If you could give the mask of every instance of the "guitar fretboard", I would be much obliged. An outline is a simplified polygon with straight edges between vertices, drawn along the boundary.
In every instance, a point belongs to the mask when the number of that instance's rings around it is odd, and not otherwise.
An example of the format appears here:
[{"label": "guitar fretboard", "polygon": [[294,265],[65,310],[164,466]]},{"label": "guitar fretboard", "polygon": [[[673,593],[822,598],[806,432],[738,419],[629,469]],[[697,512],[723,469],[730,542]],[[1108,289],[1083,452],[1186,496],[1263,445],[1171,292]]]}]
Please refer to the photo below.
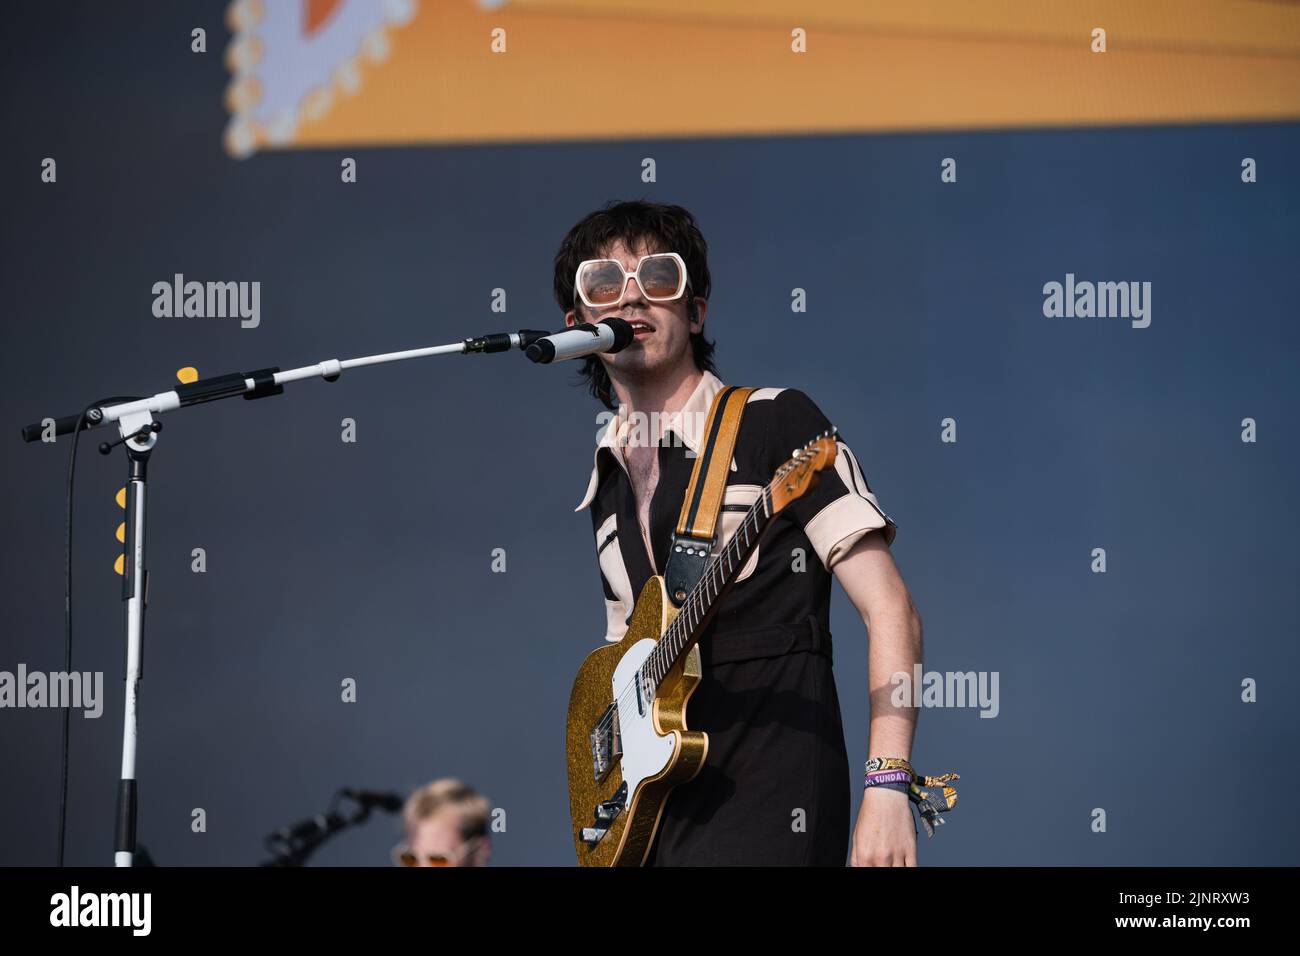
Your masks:
[{"label": "guitar fretboard", "polygon": [[695,642],[718,598],[748,558],[771,517],[771,484],[762,491],[725,547],[706,564],[699,581],[690,593],[672,623],[659,640],[655,648],[642,664],[641,672],[656,688],[680,658]]}]

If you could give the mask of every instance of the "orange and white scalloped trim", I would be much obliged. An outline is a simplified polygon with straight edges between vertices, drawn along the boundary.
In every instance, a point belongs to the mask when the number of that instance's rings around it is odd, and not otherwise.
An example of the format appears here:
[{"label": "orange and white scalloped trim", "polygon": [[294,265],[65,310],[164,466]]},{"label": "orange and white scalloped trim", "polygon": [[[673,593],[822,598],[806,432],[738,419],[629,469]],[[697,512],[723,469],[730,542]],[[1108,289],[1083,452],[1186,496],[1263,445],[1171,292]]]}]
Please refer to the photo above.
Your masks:
[{"label": "orange and white scalloped trim", "polygon": [[301,125],[324,117],[339,99],[356,95],[363,85],[365,69],[383,63],[389,57],[391,32],[408,24],[414,17],[420,0],[233,0],[227,10],[227,22],[233,35],[224,57],[231,75],[224,101],[231,116],[222,139],[228,155],[244,159],[263,149],[292,146]]}]

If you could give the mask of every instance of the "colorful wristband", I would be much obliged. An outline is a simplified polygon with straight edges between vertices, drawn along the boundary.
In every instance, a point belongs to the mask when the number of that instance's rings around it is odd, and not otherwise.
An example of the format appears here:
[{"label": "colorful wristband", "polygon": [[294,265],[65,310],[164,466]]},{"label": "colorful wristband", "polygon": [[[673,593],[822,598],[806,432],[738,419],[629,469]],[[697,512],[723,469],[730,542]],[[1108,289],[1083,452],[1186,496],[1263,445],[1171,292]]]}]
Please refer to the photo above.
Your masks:
[{"label": "colorful wristband", "polygon": [[933,836],[936,827],[946,821],[938,815],[952,809],[957,801],[957,789],[946,785],[949,781],[959,779],[959,774],[949,773],[934,777],[917,774],[908,761],[901,758],[883,757],[873,757],[866,763],[865,787],[883,787],[907,792],[911,801],[917,805],[921,823],[928,836]]},{"label": "colorful wristband", "polygon": [[905,788],[914,781],[912,774],[902,770],[892,770],[888,771],[878,771],[866,774],[865,783],[867,787],[877,786],[885,784],[902,784]]}]

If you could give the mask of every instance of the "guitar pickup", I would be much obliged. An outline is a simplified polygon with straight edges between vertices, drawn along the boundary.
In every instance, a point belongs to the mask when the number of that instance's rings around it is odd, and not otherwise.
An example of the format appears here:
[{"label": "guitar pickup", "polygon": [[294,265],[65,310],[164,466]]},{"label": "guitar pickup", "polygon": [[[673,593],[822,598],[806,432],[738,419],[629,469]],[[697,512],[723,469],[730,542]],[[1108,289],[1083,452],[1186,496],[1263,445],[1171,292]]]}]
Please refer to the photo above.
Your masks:
[{"label": "guitar pickup", "polygon": [[617,705],[611,704],[589,736],[593,763],[594,779],[600,780],[609,772],[615,759],[619,758],[622,754]]}]

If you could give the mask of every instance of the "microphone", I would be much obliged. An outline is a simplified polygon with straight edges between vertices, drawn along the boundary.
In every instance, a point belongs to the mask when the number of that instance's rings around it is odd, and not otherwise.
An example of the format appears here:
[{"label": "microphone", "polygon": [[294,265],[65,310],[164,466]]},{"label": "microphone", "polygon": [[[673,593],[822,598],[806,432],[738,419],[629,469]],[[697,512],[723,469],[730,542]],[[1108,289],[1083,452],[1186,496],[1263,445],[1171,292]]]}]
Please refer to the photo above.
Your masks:
[{"label": "microphone", "polygon": [[548,364],[556,360],[578,358],[597,353],[605,352],[612,353],[620,351],[633,341],[634,332],[630,323],[621,318],[613,317],[594,324],[582,323],[560,332],[542,337],[527,347],[524,354],[535,363]]},{"label": "microphone", "polygon": [[344,796],[351,799],[366,809],[379,809],[391,813],[400,812],[404,804],[403,798],[395,793],[346,788],[341,791]]}]

